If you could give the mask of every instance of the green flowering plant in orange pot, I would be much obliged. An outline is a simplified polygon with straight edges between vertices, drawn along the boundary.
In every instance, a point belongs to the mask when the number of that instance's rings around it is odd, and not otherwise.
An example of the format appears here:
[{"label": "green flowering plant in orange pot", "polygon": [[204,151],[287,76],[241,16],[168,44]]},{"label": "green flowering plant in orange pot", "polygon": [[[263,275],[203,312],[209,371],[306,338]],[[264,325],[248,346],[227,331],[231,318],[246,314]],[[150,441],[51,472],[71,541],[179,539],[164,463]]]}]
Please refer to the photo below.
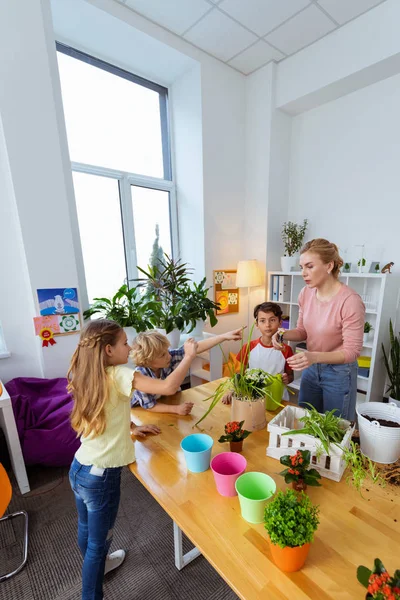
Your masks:
[{"label": "green flowering plant in orange pot", "polygon": [[357,579],[367,590],[366,599],[383,600],[400,600],[400,569],[396,570],[393,576],[389,575],[380,559],[376,558],[374,562],[374,566],[373,571],[364,566],[359,566],[357,570]]},{"label": "green flowering plant in orange pot", "polygon": [[241,421],[233,421],[226,423],[224,427],[225,435],[220,436],[218,441],[221,443],[230,442],[230,450],[232,451],[241,452],[243,443],[243,440],[247,438],[252,432],[243,429],[244,420]]},{"label": "green flowering plant in orange pot", "polygon": [[280,475],[284,476],[286,483],[291,483],[293,488],[298,491],[306,490],[307,485],[314,486],[321,486],[318,480],[322,477],[317,470],[313,468],[309,469],[311,457],[311,454],[309,450],[297,450],[294,455],[285,455],[280,458],[280,463],[288,468],[282,471]]}]

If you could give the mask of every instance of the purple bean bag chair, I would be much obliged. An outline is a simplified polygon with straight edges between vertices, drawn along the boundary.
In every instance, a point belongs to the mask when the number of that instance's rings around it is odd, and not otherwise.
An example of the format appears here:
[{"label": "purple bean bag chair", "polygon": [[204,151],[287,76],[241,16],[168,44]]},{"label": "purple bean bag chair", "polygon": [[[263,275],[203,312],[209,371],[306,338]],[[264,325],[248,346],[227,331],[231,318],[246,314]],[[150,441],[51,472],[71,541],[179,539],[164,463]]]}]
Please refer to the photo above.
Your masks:
[{"label": "purple bean bag chair", "polygon": [[78,447],[80,442],[70,424],[69,417],[72,409],[73,401],[71,395],[66,391],[67,379],[63,378],[50,379],[32,378],[16,378],[8,382],[5,386],[11,398],[13,410],[24,458],[26,465],[41,464],[47,466],[69,466]]}]

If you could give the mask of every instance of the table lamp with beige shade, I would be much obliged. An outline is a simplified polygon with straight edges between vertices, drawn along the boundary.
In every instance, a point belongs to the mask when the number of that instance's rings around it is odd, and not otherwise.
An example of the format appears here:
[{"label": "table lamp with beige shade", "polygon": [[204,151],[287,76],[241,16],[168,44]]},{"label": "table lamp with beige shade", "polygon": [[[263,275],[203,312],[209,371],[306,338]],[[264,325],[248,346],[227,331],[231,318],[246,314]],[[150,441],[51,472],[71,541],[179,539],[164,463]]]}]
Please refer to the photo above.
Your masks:
[{"label": "table lamp with beige shade", "polygon": [[256,259],[251,259],[249,260],[245,260],[239,261],[237,267],[236,286],[239,288],[247,288],[247,320],[248,332],[250,329],[250,320],[249,316],[250,302],[250,287],[257,287],[262,285],[262,275],[259,263]]}]

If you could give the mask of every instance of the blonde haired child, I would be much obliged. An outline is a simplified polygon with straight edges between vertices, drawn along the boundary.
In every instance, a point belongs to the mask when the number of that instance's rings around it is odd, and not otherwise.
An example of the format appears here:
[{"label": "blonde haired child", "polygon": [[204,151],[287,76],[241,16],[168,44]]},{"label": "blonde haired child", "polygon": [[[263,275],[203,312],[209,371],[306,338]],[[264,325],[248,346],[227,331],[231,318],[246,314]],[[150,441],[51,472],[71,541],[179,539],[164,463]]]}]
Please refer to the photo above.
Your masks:
[{"label": "blonde haired child", "polygon": [[[83,556],[82,581],[82,600],[101,600],[104,574],[120,565],[125,557],[125,551],[119,550],[107,556],[112,539],[112,533],[120,499],[120,481],[122,467],[135,461],[134,445],[130,436],[130,400],[133,384],[142,390],[133,370],[126,366],[131,348],[128,344],[125,332],[116,322],[100,319],[90,322],[82,331],[78,346],[73,355],[68,373],[68,391],[73,395],[74,404],[71,416],[72,427],[81,437],[81,445],[76,454],[70,469],[69,478],[75,497],[78,514],[78,543]],[[153,391],[166,393],[161,384],[170,386],[175,392],[197,352],[195,341],[188,341],[185,345],[186,356],[182,362],[182,373],[174,372],[168,382],[154,382]],[[143,436],[147,433],[159,434],[160,430],[154,425],[134,427],[133,432],[136,436]]]},{"label": "blonde haired child", "polygon": [[[144,408],[155,412],[174,413],[181,415],[186,415],[190,413],[193,406],[193,402],[188,402],[178,405],[158,404],[157,400],[161,395],[175,393],[177,389],[166,391],[156,391],[155,385],[159,386],[160,390],[163,390],[170,377],[181,369],[183,360],[185,355],[184,346],[176,349],[170,348],[168,338],[156,331],[147,331],[138,334],[133,342],[131,357],[136,366],[134,391],[131,404],[134,406],[139,404]],[[241,339],[242,333],[242,328],[200,341],[196,344],[197,354],[201,353],[225,341],[236,341]],[[182,383],[187,371],[187,367],[180,382]]]}]

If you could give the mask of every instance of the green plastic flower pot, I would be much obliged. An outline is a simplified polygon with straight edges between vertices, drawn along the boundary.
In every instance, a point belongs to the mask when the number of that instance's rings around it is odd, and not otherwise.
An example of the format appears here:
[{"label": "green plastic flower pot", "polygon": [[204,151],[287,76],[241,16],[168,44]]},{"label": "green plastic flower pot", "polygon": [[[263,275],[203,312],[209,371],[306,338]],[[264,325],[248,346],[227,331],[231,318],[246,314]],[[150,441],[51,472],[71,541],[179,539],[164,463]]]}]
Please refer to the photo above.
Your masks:
[{"label": "green plastic flower pot", "polygon": [[248,472],[240,476],[236,481],[235,487],[239,498],[242,517],[248,522],[256,524],[264,522],[264,510],[267,503],[273,496],[276,490],[276,485],[274,480],[267,474],[260,472]]},{"label": "green plastic flower pot", "polygon": [[265,397],[265,406],[266,410],[273,411],[278,410],[276,409],[280,406],[276,403],[281,403],[284,390],[284,385],[279,377],[268,387],[268,391],[276,402],[275,402],[268,396]]}]

